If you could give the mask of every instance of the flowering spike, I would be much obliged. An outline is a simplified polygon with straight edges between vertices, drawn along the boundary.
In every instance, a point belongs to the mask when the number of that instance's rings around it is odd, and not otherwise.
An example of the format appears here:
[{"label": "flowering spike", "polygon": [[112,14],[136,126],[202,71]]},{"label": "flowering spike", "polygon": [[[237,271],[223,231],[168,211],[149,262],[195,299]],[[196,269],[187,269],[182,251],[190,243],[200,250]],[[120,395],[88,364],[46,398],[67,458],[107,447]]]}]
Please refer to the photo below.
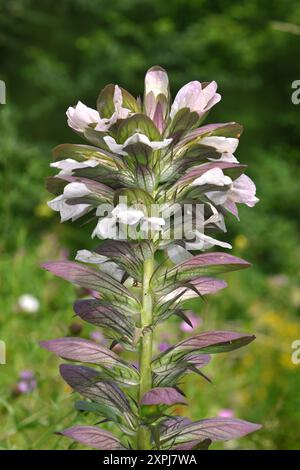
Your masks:
[{"label": "flowering spike", "polygon": [[[59,261],[44,263],[43,267],[52,273],[86,290],[92,298],[77,300],[74,305],[75,312],[82,320],[102,329],[91,333],[92,342],[75,336],[41,341],[41,346],[59,357],[82,364],[63,364],[60,369],[62,378],[85,399],[76,402],[75,409],[95,414],[111,424],[122,438],[118,439],[97,426],[73,426],[60,433],[91,448],[107,450],[138,449],[206,449],[215,441],[237,438],[259,429],[259,425],[224,416],[192,422],[180,416],[165,417],[166,407],[187,402],[179,387],[187,374],[196,373],[200,378],[212,382],[202,370],[212,359],[213,354],[228,352],[245,346],[254,340],[254,335],[225,331],[201,332],[202,320],[186,309],[185,300],[198,297],[200,301],[226,287],[226,282],[214,276],[249,267],[251,263],[224,252],[202,253],[214,246],[231,249],[231,244],[218,239],[218,233],[226,231],[226,218],[231,215],[238,217],[238,203],[252,207],[258,202],[255,185],[245,173],[247,166],[239,164],[236,154],[243,126],[234,122],[200,125],[211,108],[220,101],[216,82],[191,81],[181,88],[171,104],[168,75],[164,69],[155,65],[146,72],[143,103],[118,85],[108,84],[99,94],[96,111],[80,102],[67,110],[68,125],[87,140],[89,145],[64,144],[54,148],[54,162],[51,166],[58,174],[47,179],[47,189],[56,197],[47,203],[54,210],[60,212],[62,222],[84,217],[89,213],[95,221],[90,234],[102,241],[90,251],[85,249],[77,251],[75,261]],[[173,345],[166,341],[159,344],[160,355],[153,353],[153,334],[156,326],[174,316],[181,317],[180,328],[185,334],[194,329],[194,334]],[[139,355],[139,362],[129,363],[121,357],[123,349]],[[104,343],[102,330],[109,342]],[[130,395],[125,391],[131,386]]]}]

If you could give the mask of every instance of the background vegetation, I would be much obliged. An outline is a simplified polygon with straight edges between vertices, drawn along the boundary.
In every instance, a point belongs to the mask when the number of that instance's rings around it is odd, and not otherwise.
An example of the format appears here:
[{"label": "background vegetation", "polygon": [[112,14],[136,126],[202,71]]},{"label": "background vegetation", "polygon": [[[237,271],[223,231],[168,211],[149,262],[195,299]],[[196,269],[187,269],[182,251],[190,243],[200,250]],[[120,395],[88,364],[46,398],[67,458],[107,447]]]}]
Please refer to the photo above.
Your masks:
[{"label": "background vegetation", "polygon": [[[169,71],[173,93],[189,80],[217,80],[223,99],[212,111],[207,122],[239,121],[246,127],[237,154],[240,161],[249,164],[249,175],[255,179],[261,203],[253,209],[241,208],[241,222],[231,221],[227,240],[234,240],[233,254],[243,256],[255,265],[250,271],[228,275],[229,288],[206,303],[198,303],[199,329],[222,328],[255,332],[258,340],[243,350],[216,358],[206,371],[214,380],[213,386],[192,376],[184,386],[192,407],[180,411],[195,418],[207,417],[233,409],[235,416],[263,423],[263,430],[238,442],[230,443],[230,447],[254,449],[299,449],[300,391],[300,367],[291,362],[291,343],[300,337],[299,235],[300,215],[299,197],[300,157],[300,107],[291,103],[291,83],[300,77],[300,3],[296,0],[256,0],[235,2],[227,0],[113,0],[63,0],[56,2],[49,0],[0,0],[0,77],[7,85],[7,105],[0,105],[1,235],[0,338],[7,343],[7,365],[0,366],[0,446],[4,449],[68,448],[70,442],[52,433],[75,421],[90,422],[90,416],[78,417],[73,408],[73,399],[58,375],[56,359],[38,347],[38,340],[74,333],[72,302],[77,294],[71,286],[41,271],[39,265],[41,261],[74,255],[75,249],[91,247],[90,227],[80,228],[80,223],[60,225],[58,215],[49,211],[46,202],[50,197],[44,189],[44,178],[50,173],[51,148],[59,143],[80,141],[66,125],[65,109],[79,100],[94,108],[98,91],[108,82],[118,83],[137,95],[142,93],[144,71],[150,66],[158,63]],[[36,296],[40,303],[39,311],[32,315],[19,310],[17,298],[25,292]],[[18,387],[19,374],[25,369],[33,371],[37,383],[32,392],[21,393]],[[185,334],[175,321],[170,330],[172,342]],[[84,326],[78,334],[88,338],[92,331]],[[170,340],[162,332],[156,343]]]}]

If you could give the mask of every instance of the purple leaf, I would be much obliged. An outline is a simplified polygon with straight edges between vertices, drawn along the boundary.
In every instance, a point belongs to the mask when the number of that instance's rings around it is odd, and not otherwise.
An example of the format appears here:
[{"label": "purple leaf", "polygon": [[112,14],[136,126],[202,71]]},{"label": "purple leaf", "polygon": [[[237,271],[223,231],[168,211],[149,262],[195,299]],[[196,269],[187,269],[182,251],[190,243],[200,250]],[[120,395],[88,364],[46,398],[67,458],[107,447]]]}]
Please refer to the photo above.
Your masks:
[{"label": "purple leaf", "polygon": [[125,315],[118,309],[111,304],[93,299],[85,299],[83,300],[79,300],[74,303],[74,310],[77,315],[85,321],[95,325],[110,329],[127,338],[132,340],[134,331],[134,322],[130,317]]},{"label": "purple leaf", "polygon": [[209,439],[213,442],[218,441],[224,441],[238,438],[260,429],[261,425],[256,424],[237,419],[221,418],[212,418],[198,421],[186,425],[178,431],[167,432],[162,439],[165,442],[174,439],[176,444],[181,444],[193,441]]},{"label": "purple leaf", "polygon": [[242,259],[226,253],[218,252],[214,252],[212,253],[200,254],[186,260],[172,268],[167,272],[167,277],[170,278],[175,276],[175,280],[188,280],[197,278],[197,277],[237,270],[246,268],[250,266],[250,263]]},{"label": "purple leaf", "polygon": [[119,388],[116,384],[104,380],[96,370],[82,366],[67,364],[62,364],[60,367],[60,372],[63,378],[69,386],[86,398],[87,398],[97,403],[101,403],[111,407],[119,414],[126,412],[131,413],[131,408],[128,400],[126,396]]},{"label": "purple leaf", "polygon": [[161,388],[154,388],[150,390],[142,397],[141,402],[142,405],[158,405],[163,404],[168,405],[172,405],[176,403],[181,403],[186,404],[186,398],[174,388],[170,387]]},{"label": "purple leaf", "polygon": [[214,331],[210,332],[204,332],[186,339],[179,343],[174,347],[175,350],[182,351],[187,349],[190,350],[200,350],[206,353],[211,354],[215,352],[224,352],[233,350],[241,347],[246,345],[251,342],[255,339],[255,335],[247,335],[229,331]]},{"label": "purple leaf", "polygon": [[117,296],[122,297],[123,300],[131,301],[131,303],[135,296],[131,293],[120,283],[107,274],[78,263],[66,261],[60,261],[56,262],[47,262],[42,265],[43,268],[64,279],[82,287],[100,292],[110,297],[113,296]]},{"label": "purple leaf", "polygon": [[243,127],[239,124],[234,122],[230,122],[228,123],[209,124],[193,130],[189,133],[182,139],[178,145],[184,145],[192,140],[202,136],[213,136],[217,135],[219,136],[239,138],[243,131]]},{"label": "purple leaf", "polygon": [[63,431],[59,433],[64,436],[68,437],[85,445],[92,448],[103,450],[121,450],[125,448],[118,439],[114,437],[111,433],[100,429],[94,426],[74,426]]},{"label": "purple leaf", "polygon": [[187,184],[189,184],[197,178],[198,178],[211,169],[218,168],[225,172],[229,176],[233,179],[237,178],[246,170],[247,166],[239,164],[227,162],[221,161],[223,162],[209,162],[193,168],[186,173],[177,181],[176,186],[184,186]]}]

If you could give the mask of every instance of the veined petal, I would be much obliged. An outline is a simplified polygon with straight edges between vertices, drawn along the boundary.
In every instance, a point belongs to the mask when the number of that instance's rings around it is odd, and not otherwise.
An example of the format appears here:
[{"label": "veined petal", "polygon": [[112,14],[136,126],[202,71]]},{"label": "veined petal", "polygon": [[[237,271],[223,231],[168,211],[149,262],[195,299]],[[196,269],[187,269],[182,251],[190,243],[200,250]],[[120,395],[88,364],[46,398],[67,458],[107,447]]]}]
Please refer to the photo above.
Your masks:
[{"label": "veined petal", "polygon": [[183,108],[189,108],[191,112],[197,112],[200,117],[206,112],[215,104],[221,99],[221,96],[216,93],[217,85],[214,81],[203,87],[199,81],[192,81],[183,86],[178,92],[171,108],[170,114],[171,120],[179,110]]},{"label": "veined petal", "polygon": [[75,107],[69,107],[66,112],[68,119],[68,125],[76,131],[79,132],[84,132],[84,130],[92,124],[96,124],[100,122],[100,117],[98,111],[88,107],[79,101]]},{"label": "veined petal", "polygon": [[256,192],[256,187],[253,181],[249,177],[245,175],[241,175],[240,177],[235,180],[232,186],[229,197],[231,201],[238,203],[244,203],[250,207],[252,207],[260,200],[255,196]]},{"label": "veined petal", "polygon": [[150,68],[147,72],[145,76],[145,95],[151,92],[153,93],[155,98],[160,94],[162,94],[168,97],[169,91],[169,81],[168,76],[165,70],[157,66],[155,66]]}]

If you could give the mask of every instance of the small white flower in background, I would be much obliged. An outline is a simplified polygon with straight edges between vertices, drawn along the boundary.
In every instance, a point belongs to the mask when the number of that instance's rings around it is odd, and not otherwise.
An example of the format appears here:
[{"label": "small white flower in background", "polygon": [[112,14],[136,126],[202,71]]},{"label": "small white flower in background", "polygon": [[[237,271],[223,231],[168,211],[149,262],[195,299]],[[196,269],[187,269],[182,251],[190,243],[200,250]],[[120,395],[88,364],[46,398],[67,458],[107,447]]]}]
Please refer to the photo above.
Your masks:
[{"label": "small white flower in background", "polygon": [[223,171],[219,168],[214,168],[207,171],[199,177],[194,180],[191,184],[191,186],[200,186],[204,185],[225,186],[230,185],[232,182],[231,178],[225,175],[224,175]]},{"label": "small white flower in background", "polygon": [[239,140],[236,138],[228,138],[220,136],[212,136],[210,137],[204,137],[200,142],[201,144],[215,148],[216,151],[221,154],[221,157],[217,159],[210,158],[209,160],[214,161],[223,161],[235,163],[238,163],[238,161],[233,154],[236,150],[239,143]]},{"label": "small white flower in background", "polygon": [[75,107],[69,107],[66,112],[68,119],[68,125],[76,131],[79,132],[84,132],[86,128],[91,125],[96,124],[100,122],[100,117],[98,111],[88,107],[81,102],[79,100]]},{"label": "small white flower in background", "polygon": [[39,300],[34,296],[30,294],[22,294],[18,299],[17,303],[20,310],[26,313],[34,313],[38,312],[40,305]]},{"label": "small white flower in background", "polygon": [[97,166],[99,162],[95,159],[89,159],[82,162],[79,162],[73,159],[69,158],[68,159],[57,161],[50,164],[50,167],[57,168],[61,170],[57,175],[57,176],[68,175],[72,175],[72,171],[76,169],[87,168],[92,168]]},{"label": "small white flower in background", "polygon": [[185,108],[189,108],[191,112],[195,112],[199,114],[199,118],[210,109],[217,103],[221,100],[221,94],[216,93],[217,87],[217,83],[213,81],[203,87],[203,85],[198,81],[192,81],[183,86],[178,92],[173,103],[171,108],[170,115],[171,119],[173,119],[177,112],[181,109]]},{"label": "small white flower in background", "polygon": [[162,141],[150,141],[148,137],[141,133],[136,133],[131,136],[122,144],[118,144],[113,137],[109,136],[105,136],[103,139],[111,151],[120,155],[125,156],[129,154],[124,150],[127,146],[139,143],[146,145],[154,150],[162,149],[168,146],[172,142],[172,138],[166,139]]}]

